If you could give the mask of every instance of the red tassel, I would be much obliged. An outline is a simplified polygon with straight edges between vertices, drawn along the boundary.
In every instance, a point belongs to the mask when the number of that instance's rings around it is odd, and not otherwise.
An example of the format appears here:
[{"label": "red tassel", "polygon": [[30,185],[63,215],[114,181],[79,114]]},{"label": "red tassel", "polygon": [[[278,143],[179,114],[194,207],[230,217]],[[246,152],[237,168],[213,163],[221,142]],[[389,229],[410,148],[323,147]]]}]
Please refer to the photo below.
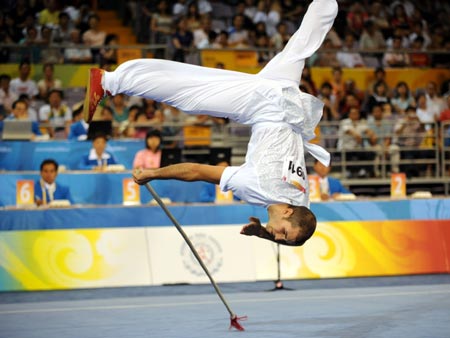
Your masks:
[{"label": "red tassel", "polygon": [[247,320],[247,316],[237,317],[235,314],[231,319],[229,330],[231,330],[233,327],[239,331],[244,331],[244,329],[242,325],[237,321],[242,320]]}]

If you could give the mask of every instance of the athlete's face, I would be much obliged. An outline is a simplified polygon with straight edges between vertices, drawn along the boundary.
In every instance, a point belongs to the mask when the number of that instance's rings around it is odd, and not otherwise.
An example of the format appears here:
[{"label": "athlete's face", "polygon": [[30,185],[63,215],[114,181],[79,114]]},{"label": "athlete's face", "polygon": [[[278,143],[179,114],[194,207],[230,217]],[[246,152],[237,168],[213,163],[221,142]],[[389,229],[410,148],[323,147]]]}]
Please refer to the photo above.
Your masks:
[{"label": "athlete's face", "polygon": [[291,223],[287,218],[292,215],[293,209],[288,206],[284,204],[278,205],[271,205],[268,210],[269,216],[269,220],[266,226],[266,230],[273,235],[275,242],[282,244],[294,244],[300,232],[300,227],[293,227]]}]

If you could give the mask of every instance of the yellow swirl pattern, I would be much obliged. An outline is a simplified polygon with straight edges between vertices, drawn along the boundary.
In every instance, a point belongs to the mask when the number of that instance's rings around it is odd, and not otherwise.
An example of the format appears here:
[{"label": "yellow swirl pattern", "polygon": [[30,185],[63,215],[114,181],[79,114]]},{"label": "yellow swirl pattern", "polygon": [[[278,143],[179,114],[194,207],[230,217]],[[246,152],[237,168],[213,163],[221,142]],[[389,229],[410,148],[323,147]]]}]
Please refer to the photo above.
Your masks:
[{"label": "yellow swirl pattern", "polygon": [[325,223],[321,223],[314,236],[310,239],[310,243],[304,247],[303,253],[303,257],[306,271],[308,271],[311,277],[326,277],[340,275],[345,275],[354,269],[356,260],[356,255],[347,235],[343,228],[338,227]]}]

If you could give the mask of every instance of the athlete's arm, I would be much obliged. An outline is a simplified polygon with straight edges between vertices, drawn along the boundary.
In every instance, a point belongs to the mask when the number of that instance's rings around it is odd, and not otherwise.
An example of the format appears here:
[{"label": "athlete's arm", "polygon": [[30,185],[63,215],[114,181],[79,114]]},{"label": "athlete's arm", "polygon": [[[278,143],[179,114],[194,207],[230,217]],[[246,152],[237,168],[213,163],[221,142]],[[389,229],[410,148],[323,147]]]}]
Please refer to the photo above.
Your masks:
[{"label": "athlete's arm", "polygon": [[142,185],[152,180],[158,180],[172,179],[184,181],[204,181],[216,184],[219,184],[222,174],[226,167],[222,166],[216,166],[194,163],[181,163],[155,169],[135,170],[133,172],[134,181],[138,184]]}]

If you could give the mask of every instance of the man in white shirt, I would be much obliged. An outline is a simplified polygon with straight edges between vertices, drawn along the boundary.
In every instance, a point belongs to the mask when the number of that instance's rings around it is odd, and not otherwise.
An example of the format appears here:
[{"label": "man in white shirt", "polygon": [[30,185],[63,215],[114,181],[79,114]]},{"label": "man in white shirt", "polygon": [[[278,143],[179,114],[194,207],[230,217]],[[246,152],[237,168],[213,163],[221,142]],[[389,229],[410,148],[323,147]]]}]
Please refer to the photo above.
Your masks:
[{"label": "man in white shirt", "polygon": [[39,93],[38,88],[36,82],[29,78],[31,70],[31,64],[27,61],[22,61],[19,66],[19,77],[11,80],[10,84],[10,88],[11,92],[18,96],[22,94],[27,94],[29,98],[34,99]]},{"label": "man in white shirt", "polygon": [[345,37],[343,49],[337,53],[337,59],[341,67],[350,68],[361,67],[365,67],[364,61],[360,53],[356,51],[357,44],[356,46],[355,38],[352,33],[347,33]]},{"label": "man in white shirt", "polygon": [[[101,98],[105,95],[121,93],[146,97],[172,105],[190,114],[207,114],[212,116],[228,118],[240,123],[252,125],[252,131],[245,163],[239,167],[224,167],[190,163],[183,163],[161,168],[134,172],[135,183],[142,184],[155,179],[176,179],[186,181],[205,181],[221,185],[222,192],[231,190],[235,196],[251,204],[267,207],[269,220],[264,228],[258,218],[250,217],[250,223],[243,227],[241,234],[256,236],[286,245],[301,245],[312,236],[316,226],[316,218],[309,208],[309,189],[304,155],[305,149],[327,166],[330,156],[324,149],[308,142],[315,137],[314,130],[321,119],[323,104],[320,100],[299,90],[300,79],[306,58],[310,57],[321,45],[337,14],[338,7],[336,0],[314,0],[309,7],[300,27],[280,54],[276,56],[256,75],[152,59],[133,60],[120,65],[113,73],[91,68],[85,105],[85,120],[90,121]],[[173,83],[172,78],[178,79]]]}]

